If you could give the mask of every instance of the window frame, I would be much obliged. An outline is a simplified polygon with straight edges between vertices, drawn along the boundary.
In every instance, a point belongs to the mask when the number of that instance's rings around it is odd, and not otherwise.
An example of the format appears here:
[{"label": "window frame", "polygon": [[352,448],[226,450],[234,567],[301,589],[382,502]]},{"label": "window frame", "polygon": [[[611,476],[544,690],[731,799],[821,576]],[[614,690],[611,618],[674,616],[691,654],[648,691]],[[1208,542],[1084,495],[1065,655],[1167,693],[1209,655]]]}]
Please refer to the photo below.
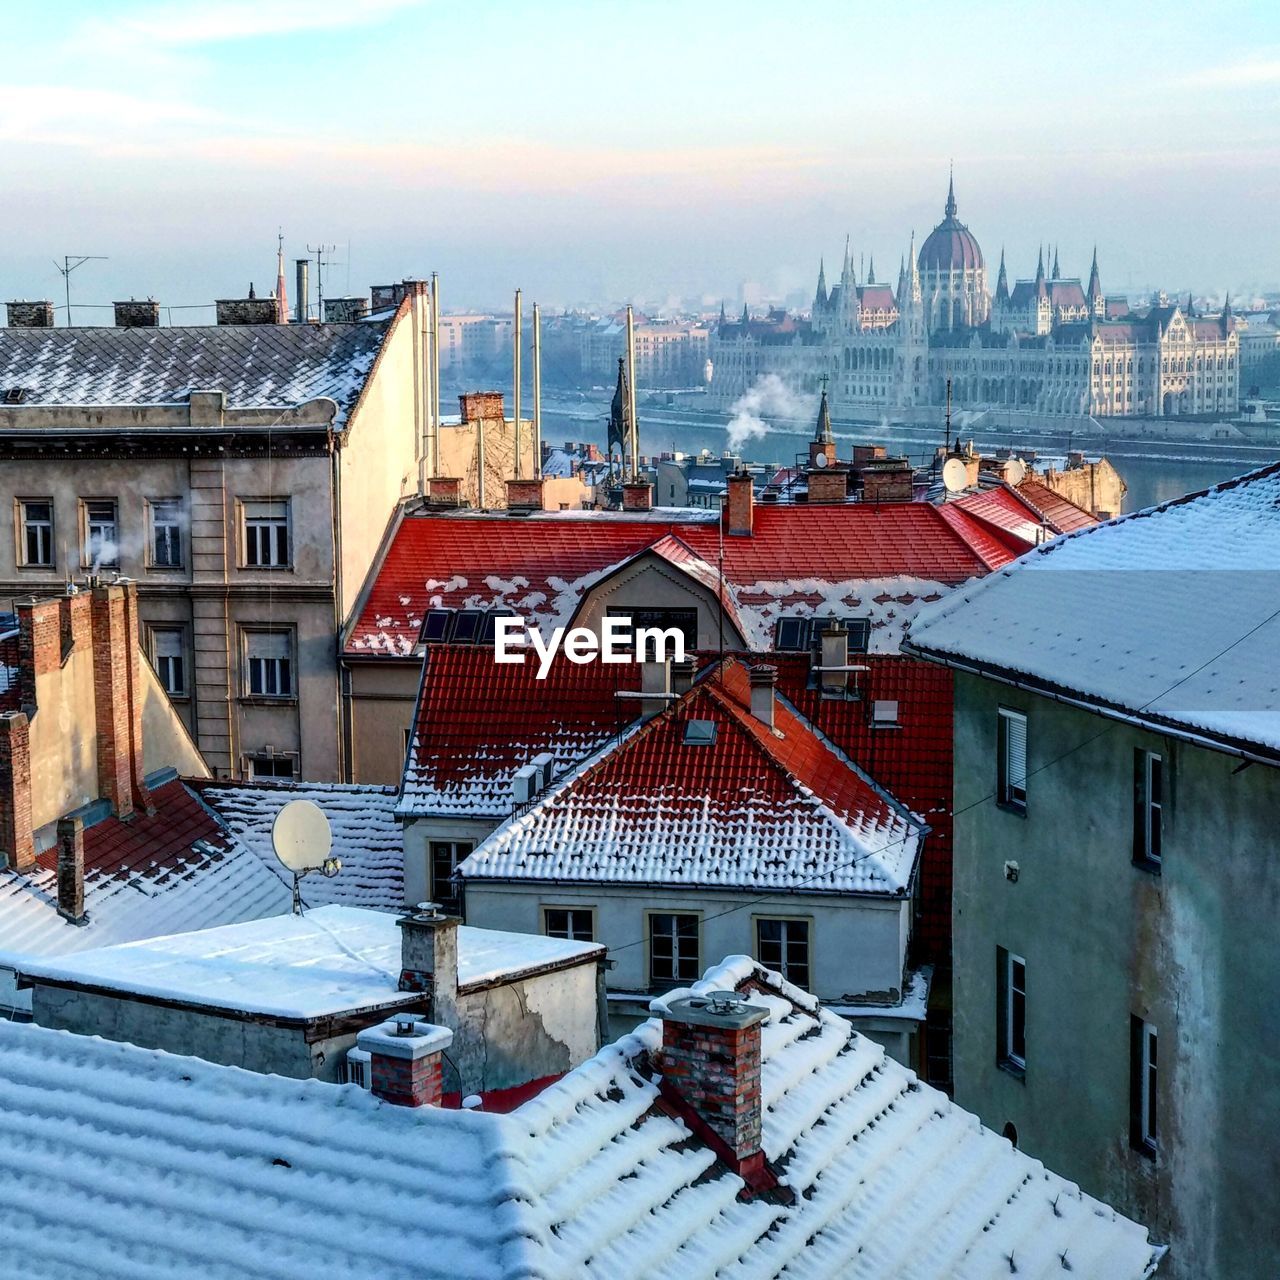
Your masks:
[{"label": "window frame", "polygon": [[[147,625],[147,656],[154,672],[162,687],[171,700],[186,700],[191,696],[188,652],[187,627],[180,623],[156,622]],[[157,639],[160,634],[177,634],[179,652],[177,656],[182,677],[179,690],[171,689],[160,664],[174,656],[157,654]]]},{"label": "window frame", "polygon": [[[186,566],[186,549],[183,534],[183,504],[181,498],[152,498],[146,500],[147,537],[145,563],[147,569],[163,571],[183,570]],[[161,561],[157,555],[157,530],[161,527],[176,529],[177,544],[176,561]],[[172,525],[158,526],[156,518],[157,508],[171,505],[176,509],[176,519]]]},{"label": "window frame", "polygon": [[[79,502],[81,533],[81,567],[86,570],[93,570],[95,566],[101,569],[116,569],[120,567],[120,504],[116,498],[80,497]],[[105,523],[100,516],[95,519],[90,512],[92,507],[111,508],[110,526],[113,535],[108,539],[117,549],[113,559],[97,559],[92,551],[93,525]]]},{"label": "window frame", "polygon": [[1133,1149],[1151,1160],[1159,1154],[1159,1084],[1158,1029],[1156,1025],[1137,1015],[1130,1016],[1130,1144]]},{"label": "window frame", "polygon": [[[251,780],[275,781],[284,780],[297,780],[299,776],[300,758],[298,752],[275,752],[264,749],[246,751],[244,758],[247,768],[247,777]],[[274,769],[270,772],[258,774],[258,762],[280,762],[288,764],[290,772],[286,775]]]},{"label": "window frame", "polygon": [[[1138,746],[1134,755],[1133,861],[1135,865],[1156,874],[1161,873],[1168,791],[1168,759],[1164,752]],[[1158,783],[1156,798],[1152,798],[1153,763]]]},{"label": "window frame", "polygon": [[[997,946],[997,1066],[1021,1079],[1025,1077],[1027,1066],[1027,963],[1025,957],[1011,950]],[[1021,985],[1017,986],[1014,980],[1015,967],[1021,968]],[[1016,1051],[1019,1037],[1021,1041],[1021,1052]]]},{"label": "window frame", "polygon": [[[594,906],[579,904],[572,905],[553,903],[540,904],[539,913],[543,936],[557,938],[570,941],[597,942],[597,931],[596,910]],[[551,912],[563,912],[566,916],[567,933],[551,932],[549,916]],[[591,936],[587,938],[579,937],[574,931],[573,918],[575,916],[587,916]]]},{"label": "window frame", "polygon": [[[268,572],[289,571],[293,569],[293,527],[291,498],[287,496],[259,496],[237,498],[240,553],[240,568],[254,572],[261,571]],[[249,507],[258,504],[278,504],[284,506],[284,560],[254,561],[250,559],[250,545],[252,540],[255,544],[259,541],[250,537],[250,521],[261,522],[264,530],[269,520],[272,529],[278,532],[279,524],[276,517],[254,516],[249,515]],[[256,524],[253,531],[258,532],[260,527]],[[272,550],[280,550],[277,544]]]},{"label": "window frame", "polygon": [[[1000,706],[998,710],[997,731],[997,782],[996,803],[1001,808],[1025,817],[1028,810],[1028,716],[1026,712],[1016,708]],[[1022,727],[1022,785],[1019,794],[1011,779],[1010,764],[1011,726],[1019,722]]]},{"label": "window frame", "polygon": [[[645,951],[645,969],[650,991],[660,992],[689,985],[700,978],[703,950],[703,912],[673,908],[653,908],[645,910],[644,923]],[[673,923],[671,935],[671,978],[661,977],[655,973],[654,922],[656,918],[670,918]],[[690,920],[694,921],[693,940],[692,975],[688,978],[680,976],[680,961],[689,957],[681,955],[679,944],[680,936],[677,921]]]},{"label": "window frame", "polygon": [[[275,626],[257,623],[241,625],[241,700],[273,704],[284,704],[296,702],[298,695],[297,642],[295,628],[288,626]],[[253,686],[253,661],[272,662],[285,661],[288,665],[288,691],[282,692],[254,691]],[[288,657],[283,659],[277,658],[254,658],[249,650],[254,636],[285,636],[288,643]]]},{"label": "window frame", "polygon": [[805,929],[807,983],[800,983],[786,973],[787,963],[785,952],[791,941],[784,936],[778,941],[783,950],[782,964],[772,969],[786,980],[806,991],[811,993],[815,970],[814,937],[815,933],[813,917],[802,915],[787,915],[775,913],[763,913],[752,915],[752,938],[753,956],[759,962],[769,967],[762,956],[760,928],[763,923],[779,923],[785,926],[803,925]]},{"label": "window frame", "polygon": [[[453,882],[453,877],[459,864],[475,850],[476,840],[459,837],[432,837],[427,840],[427,868],[429,876],[429,887],[431,900],[444,907],[454,907],[460,904],[461,894]],[[437,873],[437,857],[442,855],[442,846],[449,846],[450,870],[448,881],[442,892]]]},{"label": "window frame", "polygon": [[[57,542],[56,537],[57,524],[54,498],[46,497],[15,497],[15,539],[16,549],[19,553],[16,557],[16,567],[43,570],[51,570],[57,568],[56,551]],[[41,528],[47,527],[48,549],[48,560],[31,559],[28,554],[28,532],[31,524],[26,511],[32,504],[45,505],[48,509],[48,520],[36,522]]]}]

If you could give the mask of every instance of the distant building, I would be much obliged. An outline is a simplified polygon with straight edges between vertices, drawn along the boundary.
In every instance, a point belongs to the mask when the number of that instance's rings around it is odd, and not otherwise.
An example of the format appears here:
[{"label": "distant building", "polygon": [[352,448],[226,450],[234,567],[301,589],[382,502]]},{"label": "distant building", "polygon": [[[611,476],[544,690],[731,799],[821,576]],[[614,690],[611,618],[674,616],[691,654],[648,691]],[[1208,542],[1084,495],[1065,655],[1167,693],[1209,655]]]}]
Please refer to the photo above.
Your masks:
[{"label": "distant building", "polygon": [[795,389],[815,393],[824,377],[830,381],[833,412],[845,415],[892,412],[897,417],[944,405],[949,381],[954,405],[968,409],[1059,416],[1218,416],[1236,413],[1240,392],[1240,333],[1228,299],[1219,315],[1205,317],[1164,302],[1137,312],[1103,293],[1095,251],[1088,281],[1061,277],[1056,250],[1047,272],[1042,249],[1034,277],[1009,284],[1002,252],[994,295],[988,292],[984,254],[972,232],[959,221],[953,183],[948,191],[943,218],[915,253],[914,238],[900,266],[896,288],[875,278],[874,261],[861,284],[847,246],[839,280],[828,290],[823,266],[808,319],[773,310],[764,320],[751,317],[746,306],[735,324],[722,315],[711,340],[712,403],[726,409],[760,377],[775,373]]},{"label": "distant building", "polygon": [[988,1123],[1017,1133],[1020,1147],[1127,1211],[1144,1217],[1171,1247],[1167,1274],[1178,1277],[1273,1275],[1280,1271],[1276,1154],[1280,1147],[1280,1049],[1273,993],[1280,975],[1278,822],[1280,818],[1280,700],[1275,677],[1280,634],[1280,465],[1055,542],[939,605],[912,624],[906,647],[951,669],[955,680],[955,1095]]},{"label": "distant building", "polygon": [[[796,1277],[911,1275],[919,1280],[985,1280],[1011,1273],[1099,1280],[1146,1280],[1167,1252],[1146,1231],[1015,1149],[779,975],[737,956],[654,1004],[652,1019],[515,1106],[481,1099],[481,1108],[457,1111],[438,1104],[461,1037],[411,1010],[359,1034],[369,1088],[283,1078],[93,1037],[0,1022],[0,1180],[12,1190],[0,1201],[0,1233],[25,1276],[53,1276],[92,1241],[94,1271],[105,1280],[133,1280],[141,1266],[163,1275],[358,1275],[368,1280],[663,1275],[699,1280],[734,1274]],[[528,1008],[484,1027],[483,1045],[495,1060],[525,1051],[524,1027],[556,1020],[531,998]]]},{"label": "distant building", "polygon": [[[636,388],[692,387],[702,385],[710,341],[710,327],[700,321],[650,319],[639,315],[634,320]],[[581,337],[581,358],[584,377],[602,382],[612,381],[618,359],[626,353],[625,312],[604,318],[583,330]]]}]

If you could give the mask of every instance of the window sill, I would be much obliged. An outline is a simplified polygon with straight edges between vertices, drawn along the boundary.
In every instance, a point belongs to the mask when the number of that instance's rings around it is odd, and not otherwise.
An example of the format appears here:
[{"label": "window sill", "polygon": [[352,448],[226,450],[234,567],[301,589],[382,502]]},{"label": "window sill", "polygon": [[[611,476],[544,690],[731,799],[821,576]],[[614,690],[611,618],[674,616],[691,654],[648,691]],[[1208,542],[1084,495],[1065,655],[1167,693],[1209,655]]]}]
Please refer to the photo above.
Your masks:
[{"label": "window sill", "polygon": [[997,1063],[999,1070],[1012,1077],[1020,1083],[1025,1084],[1026,1078],[1026,1069],[1025,1064],[1020,1065],[1008,1058],[1004,1058]]},{"label": "window sill", "polygon": [[1132,859],[1132,865],[1137,869],[1157,878],[1161,876],[1162,872],[1162,861],[1143,857],[1137,857]]},{"label": "window sill", "polygon": [[1135,1141],[1131,1140],[1130,1146],[1133,1151],[1147,1160],[1155,1162],[1158,1154],[1158,1146],[1154,1143],[1144,1140]]},{"label": "window sill", "polygon": [[1005,812],[1025,819],[1028,813],[1026,804],[1010,801],[996,801],[996,807]]},{"label": "window sill", "polygon": [[147,564],[143,567],[147,573],[176,573],[185,572],[187,566],[180,564],[173,565],[163,564]]},{"label": "window sill", "polygon": [[49,574],[55,572],[55,565],[51,563],[44,564],[36,563],[23,563],[15,566],[18,572],[28,571],[26,572]]},{"label": "window sill", "polygon": [[295,696],[243,695],[236,700],[242,705],[272,707],[297,705],[299,699]]},{"label": "window sill", "polygon": [[240,571],[245,572],[279,573],[290,572],[295,568],[292,564],[272,565],[261,565],[241,564],[237,566]]}]

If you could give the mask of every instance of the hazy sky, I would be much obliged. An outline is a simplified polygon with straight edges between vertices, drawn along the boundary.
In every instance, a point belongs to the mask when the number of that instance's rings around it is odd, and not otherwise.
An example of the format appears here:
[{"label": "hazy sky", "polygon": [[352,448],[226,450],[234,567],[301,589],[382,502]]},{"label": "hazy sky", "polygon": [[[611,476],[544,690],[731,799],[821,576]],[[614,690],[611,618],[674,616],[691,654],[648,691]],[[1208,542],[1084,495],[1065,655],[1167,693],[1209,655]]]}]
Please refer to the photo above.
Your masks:
[{"label": "hazy sky", "polygon": [[[855,253],[875,254],[878,275],[893,278],[912,226],[920,239],[941,216],[948,160],[954,157],[960,215],[979,237],[993,274],[1002,243],[1015,276],[1033,271],[1037,242],[1059,242],[1064,274],[1085,272],[1095,239],[1109,292],[1155,284],[1206,291],[1280,283],[1280,3],[824,3],[821,0],[216,0],[214,3],[14,2],[5,6],[5,57],[0,75],[0,293],[61,300],[61,280],[50,261],[66,253],[105,254],[73,277],[73,302],[153,295],[169,305],[270,290],[277,227],[283,227],[288,259],[318,242],[340,245],[336,258],[348,263],[351,287],[439,270],[446,305],[496,305],[513,286],[549,306],[673,293],[738,296],[744,281],[808,289],[824,252],[830,266],[851,234]],[[347,265],[335,268],[328,294],[347,286]]]}]

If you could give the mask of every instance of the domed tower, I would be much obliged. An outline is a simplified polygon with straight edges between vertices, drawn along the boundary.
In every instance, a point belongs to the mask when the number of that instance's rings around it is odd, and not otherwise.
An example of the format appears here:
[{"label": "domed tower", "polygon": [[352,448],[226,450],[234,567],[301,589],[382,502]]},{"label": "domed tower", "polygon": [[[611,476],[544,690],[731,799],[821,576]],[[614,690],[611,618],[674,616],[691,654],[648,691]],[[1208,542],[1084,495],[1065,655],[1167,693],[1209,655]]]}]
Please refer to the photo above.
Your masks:
[{"label": "domed tower", "polygon": [[944,219],[933,230],[922,245],[918,261],[929,331],[945,331],[983,324],[989,315],[989,297],[987,292],[984,259],[976,238],[958,219],[952,176],[944,211]]}]

